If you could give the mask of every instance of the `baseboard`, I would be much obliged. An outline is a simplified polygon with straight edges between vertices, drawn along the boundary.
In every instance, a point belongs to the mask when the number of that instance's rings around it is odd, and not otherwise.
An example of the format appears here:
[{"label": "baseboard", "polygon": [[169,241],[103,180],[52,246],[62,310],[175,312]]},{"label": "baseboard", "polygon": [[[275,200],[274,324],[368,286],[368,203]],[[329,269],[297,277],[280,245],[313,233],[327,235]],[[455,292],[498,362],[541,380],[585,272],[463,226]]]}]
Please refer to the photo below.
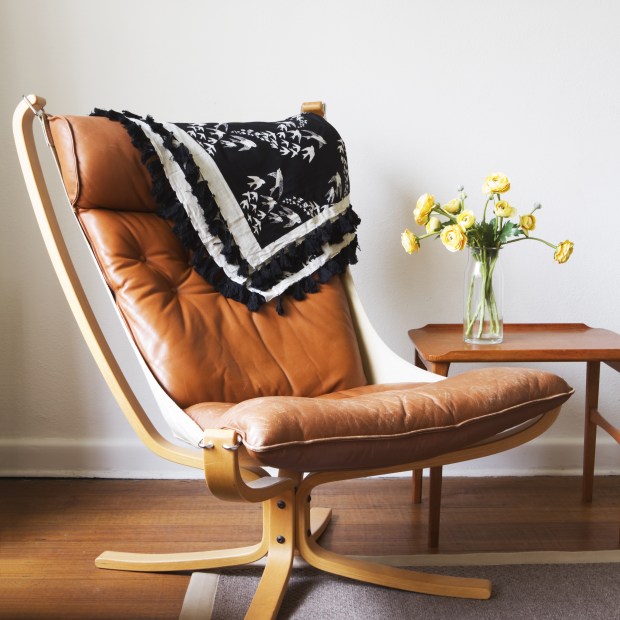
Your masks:
[{"label": "baseboard", "polygon": [[[202,478],[202,471],[178,465],[155,456],[136,440],[98,441],[61,440],[0,439],[0,477],[62,477],[198,479]],[[542,437],[525,445],[497,455],[447,466],[443,469],[446,476],[469,476],[473,477],[551,475],[580,475],[582,466],[582,443],[576,439],[558,439]],[[609,437],[600,436],[597,443],[596,475],[620,475],[620,446]]]},{"label": "baseboard", "polygon": [[79,477],[136,479],[191,479],[204,477],[201,470],[179,465],[156,456],[137,440],[97,441],[46,439],[32,440],[22,439],[18,441],[0,440],[0,477]]}]

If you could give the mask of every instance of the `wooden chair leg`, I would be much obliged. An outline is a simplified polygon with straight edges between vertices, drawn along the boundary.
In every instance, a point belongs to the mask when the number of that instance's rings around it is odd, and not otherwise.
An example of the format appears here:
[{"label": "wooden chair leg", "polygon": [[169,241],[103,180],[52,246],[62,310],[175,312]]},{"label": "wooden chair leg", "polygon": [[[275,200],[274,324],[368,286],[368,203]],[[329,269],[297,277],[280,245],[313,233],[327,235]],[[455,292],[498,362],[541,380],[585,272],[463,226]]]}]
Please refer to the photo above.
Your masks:
[{"label": "wooden chair leg", "polygon": [[312,490],[316,485],[341,479],[341,475],[325,473],[307,475],[297,492],[297,508],[296,512],[297,528],[297,546],[301,556],[312,566],[323,571],[368,583],[414,592],[444,596],[477,599],[488,599],[491,594],[491,585],[488,580],[445,576],[412,571],[340,555],[324,549],[314,539],[309,528],[310,514],[309,498]]},{"label": "wooden chair leg", "polygon": [[332,509],[320,507],[312,507],[310,511],[310,529],[311,535],[314,540],[318,540],[325,531],[331,521]]},{"label": "wooden chair leg", "polygon": [[[324,533],[330,522],[332,514],[332,510],[328,508],[316,507],[311,508],[310,521],[310,528],[312,536],[316,540]],[[297,487],[300,484],[303,477],[302,473],[283,469],[278,470],[278,477],[285,477],[291,479]]]},{"label": "wooden chair leg", "polygon": [[235,548],[207,551],[172,553],[138,553],[106,551],[96,558],[95,564],[98,568],[129,571],[146,572],[195,571],[238,566],[256,561],[265,556],[269,547],[268,529],[270,505],[266,501],[263,505],[263,532],[261,542],[255,545]]},{"label": "wooden chair leg", "polygon": [[157,554],[153,553],[134,553],[107,551],[102,553],[95,561],[96,567],[105,569],[144,572],[194,571],[237,566],[253,562],[261,558],[266,554],[268,547],[267,540],[256,545],[244,547],[211,551]]},{"label": "wooden chair leg", "polygon": [[276,619],[291,573],[295,547],[295,503],[294,490],[290,489],[279,496],[269,501],[271,505],[269,527],[269,547],[267,555],[267,563],[249,609],[245,616],[246,620],[257,620]]}]

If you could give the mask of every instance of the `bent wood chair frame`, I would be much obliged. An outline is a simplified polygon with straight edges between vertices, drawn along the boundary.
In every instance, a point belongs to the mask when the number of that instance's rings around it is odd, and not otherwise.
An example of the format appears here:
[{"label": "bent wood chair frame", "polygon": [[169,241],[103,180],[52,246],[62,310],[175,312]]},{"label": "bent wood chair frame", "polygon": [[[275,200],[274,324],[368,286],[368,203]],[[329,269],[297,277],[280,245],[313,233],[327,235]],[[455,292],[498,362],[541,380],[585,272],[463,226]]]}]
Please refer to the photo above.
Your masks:
[{"label": "bent wood chair frame", "polygon": [[[328,525],[331,514],[329,509],[311,506],[310,495],[315,487],[330,482],[440,466],[498,453],[529,441],[549,428],[558,415],[558,407],[529,422],[482,443],[425,460],[387,468],[301,474],[281,470],[276,477],[251,464],[235,431],[216,429],[205,432],[202,451],[175,444],[160,433],[147,414],[122,371],[99,324],[73,264],[56,215],[44,177],[33,132],[34,118],[46,126],[45,99],[31,94],[19,103],[14,115],[13,128],[19,157],[36,218],[53,265],[71,309],[90,350],[111,391],[132,428],[152,452],[173,462],[203,470],[209,490],[220,500],[263,503],[263,532],[261,541],[254,545],[224,550],[158,554],[105,552],[96,559],[96,566],[109,569],[141,571],[194,571],[236,566],[253,562],[266,555],[266,566],[246,618],[272,618],[276,616],[286,589],[295,551],[312,566],[331,573],[383,586],[427,594],[478,599],[490,598],[491,584],[485,579],[460,578],[422,573],[343,556],[322,548],[317,540]],[[387,369],[392,381],[398,381],[410,365],[390,352],[369,325],[356,294],[349,272],[344,277],[359,339],[366,371],[371,382],[376,382]],[[305,104],[303,109],[322,113],[322,104]],[[379,363],[373,356],[378,348],[385,355]],[[54,146],[48,139],[48,145],[54,153]]]}]

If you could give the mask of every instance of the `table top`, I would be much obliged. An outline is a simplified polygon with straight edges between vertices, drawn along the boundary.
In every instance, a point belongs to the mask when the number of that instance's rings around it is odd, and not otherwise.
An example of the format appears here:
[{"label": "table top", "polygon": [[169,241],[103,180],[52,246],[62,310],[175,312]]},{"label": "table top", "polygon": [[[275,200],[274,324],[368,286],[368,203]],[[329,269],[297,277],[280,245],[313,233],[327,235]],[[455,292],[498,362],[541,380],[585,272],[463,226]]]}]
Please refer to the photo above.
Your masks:
[{"label": "table top", "polygon": [[620,335],[612,331],[598,328],[593,328],[581,323],[552,323],[548,324],[504,324],[504,339],[502,343],[491,345],[471,345],[463,341],[462,324],[430,324],[418,329],[412,329],[408,333],[419,355],[429,362],[481,362],[496,361],[500,362],[547,361],[620,361]]}]

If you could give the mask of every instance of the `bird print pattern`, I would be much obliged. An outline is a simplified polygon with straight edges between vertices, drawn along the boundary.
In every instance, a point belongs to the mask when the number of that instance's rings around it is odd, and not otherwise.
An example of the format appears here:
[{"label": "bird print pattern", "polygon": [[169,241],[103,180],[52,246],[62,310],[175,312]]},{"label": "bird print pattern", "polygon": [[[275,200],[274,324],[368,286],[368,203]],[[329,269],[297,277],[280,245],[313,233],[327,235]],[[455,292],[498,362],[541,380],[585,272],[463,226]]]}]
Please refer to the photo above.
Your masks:
[{"label": "bird print pattern", "polygon": [[[344,143],[335,131],[329,131],[330,126],[317,115],[300,114],[274,123],[237,123],[177,124],[189,135],[214,159],[227,178],[231,176],[226,174],[227,162],[244,160],[245,179],[243,183],[235,182],[230,183],[240,208],[257,239],[263,245],[273,240],[275,230],[289,230],[312,218],[347,196],[349,192],[348,168]],[[322,192],[309,197],[307,192],[308,183],[294,188],[295,179],[303,178],[308,172],[324,168],[328,165],[329,175],[322,174]]]}]

